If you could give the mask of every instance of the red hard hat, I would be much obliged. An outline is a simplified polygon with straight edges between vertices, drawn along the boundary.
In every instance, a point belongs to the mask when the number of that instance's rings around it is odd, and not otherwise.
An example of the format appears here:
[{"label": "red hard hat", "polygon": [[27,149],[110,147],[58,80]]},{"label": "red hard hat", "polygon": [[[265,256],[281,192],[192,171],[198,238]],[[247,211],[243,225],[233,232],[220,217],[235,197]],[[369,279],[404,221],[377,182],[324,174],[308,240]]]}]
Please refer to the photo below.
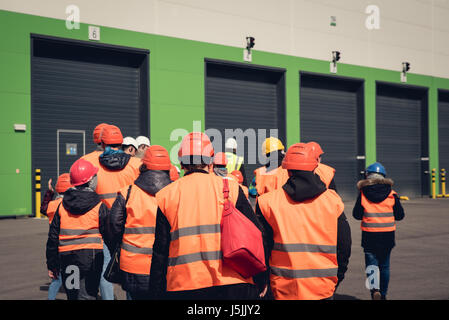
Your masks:
[{"label": "red hard hat", "polygon": [[193,132],[186,135],[182,140],[180,148],[178,152],[178,156],[182,162],[187,164],[192,156],[201,157],[205,163],[210,163],[211,158],[214,156],[214,151],[213,146],[208,136],[201,132]]},{"label": "red hard hat", "polygon": [[96,126],[93,132],[93,140],[95,144],[97,144],[101,143],[101,134],[104,127],[108,125],[109,124],[104,123],[100,123],[100,124]]},{"label": "red hard hat", "polygon": [[170,170],[171,166],[170,158],[168,152],[164,147],[157,145],[153,145],[148,148],[145,152],[144,158],[142,160],[143,164],[150,170]]},{"label": "red hard hat", "polygon": [[62,173],[58,178],[55,188],[56,192],[60,194],[65,192],[68,189],[72,187],[71,183],[70,182],[70,174],[68,173]]},{"label": "red hard hat", "polygon": [[228,162],[227,158],[225,153],[221,152],[218,153],[214,155],[213,164],[217,165],[221,165],[226,166]]},{"label": "red hard hat", "polygon": [[314,150],[308,144],[302,143],[296,143],[289,148],[282,163],[282,168],[289,170],[296,170],[313,171],[317,167],[318,163],[316,155]]},{"label": "red hard hat", "polygon": [[109,145],[111,145],[122,144],[123,140],[123,137],[121,131],[117,126],[112,125],[108,125],[103,128],[101,135],[101,140],[104,144]]},{"label": "red hard hat", "polygon": [[242,173],[238,170],[235,170],[231,172],[232,175],[236,177],[239,184],[243,183],[243,177]]},{"label": "red hard hat", "polygon": [[90,162],[83,159],[79,159],[71,166],[70,171],[70,181],[73,186],[77,186],[82,185],[90,181],[94,175],[98,172],[99,169],[91,164]]},{"label": "red hard hat", "polygon": [[169,172],[170,176],[170,180],[173,181],[177,181],[175,180],[179,179],[179,173],[177,169],[174,165],[172,165]]},{"label": "red hard hat", "polygon": [[318,158],[324,153],[320,145],[316,142],[312,141],[313,142],[309,142],[308,144],[314,153],[317,158]]}]

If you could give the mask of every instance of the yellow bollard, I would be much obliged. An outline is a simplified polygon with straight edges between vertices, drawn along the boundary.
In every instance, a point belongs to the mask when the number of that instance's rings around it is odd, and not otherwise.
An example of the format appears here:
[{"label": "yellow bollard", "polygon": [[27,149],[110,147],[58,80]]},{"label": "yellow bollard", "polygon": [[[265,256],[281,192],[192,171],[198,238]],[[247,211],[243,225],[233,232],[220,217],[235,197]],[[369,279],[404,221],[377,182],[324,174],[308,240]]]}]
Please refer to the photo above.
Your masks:
[{"label": "yellow bollard", "polygon": [[432,199],[435,199],[436,197],[436,188],[435,177],[435,173],[436,169],[434,169],[436,168],[432,169]]},{"label": "yellow bollard", "polygon": [[448,193],[447,195],[446,193],[445,178],[445,170],[444,168],[440,170],[441,178],[441,194],[439,194],[438,193],[437,198],[440,198],[449,197]]},{"label": "yellow bollard", "polygon": [[447,195],[446,192],[445,175],[445,170],[444,168],[440,170],[441,176],[441,183],[442,193],[441,191],[442,197],[449,197],[448,193]]},{"label": "yellow bollard", "polygon": [[35,187],[36,197],[35,201],[36,207],[35,206],[36,211],[35,212],[36,218],[41,218],[40,208],[41,206],[41,170],[39,169],[35,169]]}]

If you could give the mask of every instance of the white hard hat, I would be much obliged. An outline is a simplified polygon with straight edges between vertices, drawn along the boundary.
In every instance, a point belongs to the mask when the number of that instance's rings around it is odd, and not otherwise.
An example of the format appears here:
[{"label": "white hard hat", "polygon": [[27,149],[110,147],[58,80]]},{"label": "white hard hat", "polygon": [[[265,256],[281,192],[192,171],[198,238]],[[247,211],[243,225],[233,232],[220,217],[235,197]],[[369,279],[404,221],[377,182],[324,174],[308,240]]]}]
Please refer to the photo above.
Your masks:
[{"label": "white hard hat", "polygon": [[140,136],[136,138],[137,145],[139,146],[143,144],[148,146],[152,146],[150,144],[150,142],[149,138],[148,138],[144,136]]},{"label": "white hard hat", "polygon": [[227,140],[225,144],[225,148],[228,149],[237,149],[237,142],[234,138],[231,138],[227,139]]},{"label": "white hard hat", "polygon": [[132,137],[128,137],[130,136],[123,138],[123,142],[122,145],[130,145],[135,147],[137,151],[138,147],[138,144],[136,140]]}]

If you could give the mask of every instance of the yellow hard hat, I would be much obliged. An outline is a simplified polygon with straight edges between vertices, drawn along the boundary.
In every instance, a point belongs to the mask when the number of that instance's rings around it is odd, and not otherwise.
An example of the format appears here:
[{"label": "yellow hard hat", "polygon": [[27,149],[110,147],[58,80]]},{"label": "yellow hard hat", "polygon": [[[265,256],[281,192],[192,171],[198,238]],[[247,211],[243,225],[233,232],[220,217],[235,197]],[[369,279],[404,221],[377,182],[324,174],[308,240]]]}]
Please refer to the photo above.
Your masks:
[{"label": "yellow hard hat", "polygon": [[265,153],[266,154],[270,153],[274,151],[280,150],[284,150],[285,148],[281,141],[277,138],[273,137],[269,137],[264,141],[262,145],[262,149]]}]

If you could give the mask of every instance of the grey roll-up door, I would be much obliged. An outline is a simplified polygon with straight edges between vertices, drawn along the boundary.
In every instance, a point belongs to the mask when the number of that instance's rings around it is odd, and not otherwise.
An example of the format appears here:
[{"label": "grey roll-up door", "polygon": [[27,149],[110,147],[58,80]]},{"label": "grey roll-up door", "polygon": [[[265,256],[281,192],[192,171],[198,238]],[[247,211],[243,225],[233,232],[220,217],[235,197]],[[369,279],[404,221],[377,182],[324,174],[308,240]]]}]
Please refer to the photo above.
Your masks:
[{"label": "grey roll-up door", "polygon": [[357,155],[364,156],[363,97],[363,82],[359,80],[323,76],[301,73],[300,88],[300,122],[301,142],[307,142],[314,141],[320,144],[324,152],[322,162],[336,169],[335,180],[338,192],[344,200],[351,200],[357,196],[356,184],[360,176],[360,171],[363,170],[364,162],[363,157],[357,161]]},{"label": "grey roll-up door", "polygon": [[[446,178],[449,174],[449,91],[439,91],[439,108],[438,113],[439,135],[438,139],[439,143],[439,167],[441,170],[443,167],[446,171]],[[445,181],[448,181],[447,177]]]},{"label": "grey roll-up door", "polygon": [[96,147],[92,140],[92,132],[96,125],[103,122],[116,125],[120,128],[124,136],[148,135],[148,92],[147,53],[122,51],[116,48],[98,47],[77,42],[66,42],[62,40],[36,37],[33,40],[33,49],[31,75],[32,91],[32,167],[41,169],[43,191],[47,190],[47,180],[52,178],[55,185],[59,173],[69,172],[70,166],[85,153],[93,151]]},{"label": "grey roll-up door", "polygon": [[422,196],[425,183],[425,179],[423,179],[423,163],[421,159],[427,156],[427,145],[426,141],[427,133],[427,118],[423,99],[427,95],[424,90],[384,84],[377,84],[376,111],[376,131],[377,161],[381,163],[386,169],[388,177],[394,180],[394,190],[400,195],[411,197],[418,197]]},{"label": "grey roll-up door", "polygon": [[[245,137],[244,149],[239,146],[237,153],[245,158],[245,171],[248,185],[252,180],[254,170],[265,163],[260,161],[261,146],[264,139],[270,135],[270,129],[278,129],[278,136],[285,146],[285,135],[284,70],[271,68],[248,66],[241,64],[231,64],[207,60],[206,65],[206,106],[205,111],[206,129],[214,128],[222,133],[222,141],[214,144],[215,152],[224,151],[225,137],[225,129],[240,129],[244,132],[255,132],[256,144]],[[264,133],[259,138],[259,133]]]}]

